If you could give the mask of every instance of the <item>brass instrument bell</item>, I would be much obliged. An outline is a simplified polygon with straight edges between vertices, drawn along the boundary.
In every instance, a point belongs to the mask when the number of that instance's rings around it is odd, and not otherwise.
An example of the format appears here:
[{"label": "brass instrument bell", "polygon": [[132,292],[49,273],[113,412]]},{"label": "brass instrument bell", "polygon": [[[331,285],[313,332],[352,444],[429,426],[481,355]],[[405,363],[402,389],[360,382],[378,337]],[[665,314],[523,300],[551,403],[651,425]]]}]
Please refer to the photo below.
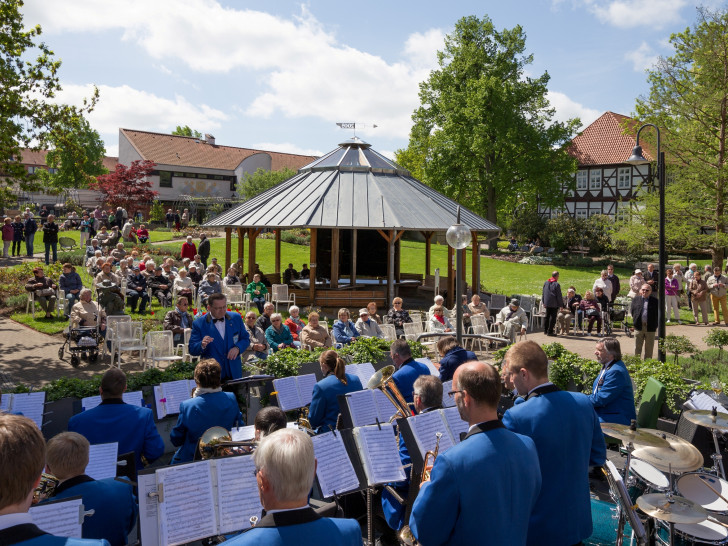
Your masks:
[{"label": "brass instrument bell", "polygon": [[407,418],[413,415],[412,410],[396,386],[392,377],[395,371],[394,366],[390,365],[383,368],[375,373],[368,382],[367,388],[372,389],[380,389],[396,408],[397,412],[390,418],[390,422],[397,418]]},{"label": "brass instrument bell", "polygon": [[229,456],[233,454],[232,448],[237,447],[242,447],[255,448],[258,444],[256,440],[233,441],[229,432],[224,427],[215,426],[206,430],[198,441],[196,459],[206,460],[215,457]]}]

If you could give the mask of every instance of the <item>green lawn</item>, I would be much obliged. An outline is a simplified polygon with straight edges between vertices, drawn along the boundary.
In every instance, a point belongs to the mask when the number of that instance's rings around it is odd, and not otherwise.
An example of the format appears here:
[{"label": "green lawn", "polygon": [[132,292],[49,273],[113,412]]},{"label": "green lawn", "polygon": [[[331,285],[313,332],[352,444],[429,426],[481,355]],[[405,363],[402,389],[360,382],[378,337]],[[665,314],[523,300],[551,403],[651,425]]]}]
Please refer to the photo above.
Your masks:
[{"label": "green lawn", "polygon": [[[155,242],[168,241],[172,240],[172,232],[150,231],[150,241]],[[34,240],[34,251],[39,252],[44,250],[43,239],[43,232],[39,230],[36,232]],[[80,232],[76,230],[71,231],[59,231],[59,237],[68,237],[73,239],[78,244],[80,240]],[[23,244],[23,250],[25,248]],[[180,241],[181,246],[182,241]]]}]

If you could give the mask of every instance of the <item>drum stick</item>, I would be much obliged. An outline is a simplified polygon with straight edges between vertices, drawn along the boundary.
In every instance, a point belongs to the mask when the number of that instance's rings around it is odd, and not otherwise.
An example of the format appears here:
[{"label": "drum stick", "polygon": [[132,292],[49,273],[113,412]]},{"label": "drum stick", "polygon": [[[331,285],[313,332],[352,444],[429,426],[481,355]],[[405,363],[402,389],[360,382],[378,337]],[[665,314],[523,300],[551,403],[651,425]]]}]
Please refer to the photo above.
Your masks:
[{"label": "drum stick", "polygon": [[707,519],[712,522],[715,523],[716,523],[726,528],[728,528],[728,524],[722,522],[711,516],[710,515]]},{"label": "drum stick", "polygon": [[709,488],[721,499],[725,502],[728,503],[728,499],[724,496],[718,491],[714,488],[701,476],[699,476],[700,482],[707,486]]}]

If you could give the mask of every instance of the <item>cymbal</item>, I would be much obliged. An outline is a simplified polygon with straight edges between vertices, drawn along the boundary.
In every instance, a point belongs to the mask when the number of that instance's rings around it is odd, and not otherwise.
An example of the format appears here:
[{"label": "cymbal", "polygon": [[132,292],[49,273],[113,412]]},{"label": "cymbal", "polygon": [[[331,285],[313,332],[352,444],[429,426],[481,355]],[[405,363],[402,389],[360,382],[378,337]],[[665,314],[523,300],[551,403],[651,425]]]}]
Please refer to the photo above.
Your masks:
[{"label": "cymbal", "polygon": [[665,448],[669,447],[669,443],[662,438],[646,432],[642,429],[632,430],[629,425],[624,425],[616,423],[608,423],[602,422],[601,426],[603,433],[622,441],[624,443],[633,443],[637,445]]},{"label": "cymbal", "polygon": [[714,417],[711,410],[686,410],[682,415],[691,422],[698,425],[713,429],[728,429],[728,414],[720,412],[717,412]]},{"label": "cymbal", "polygon": [[669,501],[667,496],[663,493],[653,493],[641,496],[637,500],[637,506],[647,515],[666,522],[681,524],[689,524],[698,523],[708,518],[706,510],[699,505],[683,497],[673,496]]},{"label": "cymbal", "polygon": [[701,452],[693,445],[684,439],[672,434],[653,429],[640,429],[640,430],[664,439],[670,444],[667,448],[658,448],[650,446],[640,446],[635,448],[631,456],[651,464],[663,472],[689,472],[702,467],[704,462]]}]

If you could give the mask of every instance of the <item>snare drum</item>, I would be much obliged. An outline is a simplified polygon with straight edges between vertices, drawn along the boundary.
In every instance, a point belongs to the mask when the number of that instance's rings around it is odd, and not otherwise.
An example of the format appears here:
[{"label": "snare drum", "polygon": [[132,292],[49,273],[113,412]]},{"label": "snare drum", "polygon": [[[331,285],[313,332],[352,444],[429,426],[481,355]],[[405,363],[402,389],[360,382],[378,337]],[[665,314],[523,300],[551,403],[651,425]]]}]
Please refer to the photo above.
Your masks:
[{"label": "snare drum", "polygon": [[650,464],[642,460],[633,458],[630,462],[630,473],[634,474],[638,481],[644,485],[640,488],[644,491],[664,491],[668,489],[670,485],[669,480],[665,474]]},{"label": "snare drum", "polygon": [[[694,524],[675,524],[675,545],[682,546],[702,545],[704,544],[708,545],[725,546],[728,542],[728,528],[717,523],[706,520],[702,522]],[[663,544],[669,544],[669,529],[667,524],[663,522],[659,522],[659,542]]]},{"label": "snare drum", "polygon": [[707,483],[724,497],[728,499],[728,482],[712,474],[700,472],[685,473],[677,479],[676,487],[679,495],[688,499],[700,505],[707,510],[715,512],[728,512],[728,503],[715,494],[706,484]]}]

